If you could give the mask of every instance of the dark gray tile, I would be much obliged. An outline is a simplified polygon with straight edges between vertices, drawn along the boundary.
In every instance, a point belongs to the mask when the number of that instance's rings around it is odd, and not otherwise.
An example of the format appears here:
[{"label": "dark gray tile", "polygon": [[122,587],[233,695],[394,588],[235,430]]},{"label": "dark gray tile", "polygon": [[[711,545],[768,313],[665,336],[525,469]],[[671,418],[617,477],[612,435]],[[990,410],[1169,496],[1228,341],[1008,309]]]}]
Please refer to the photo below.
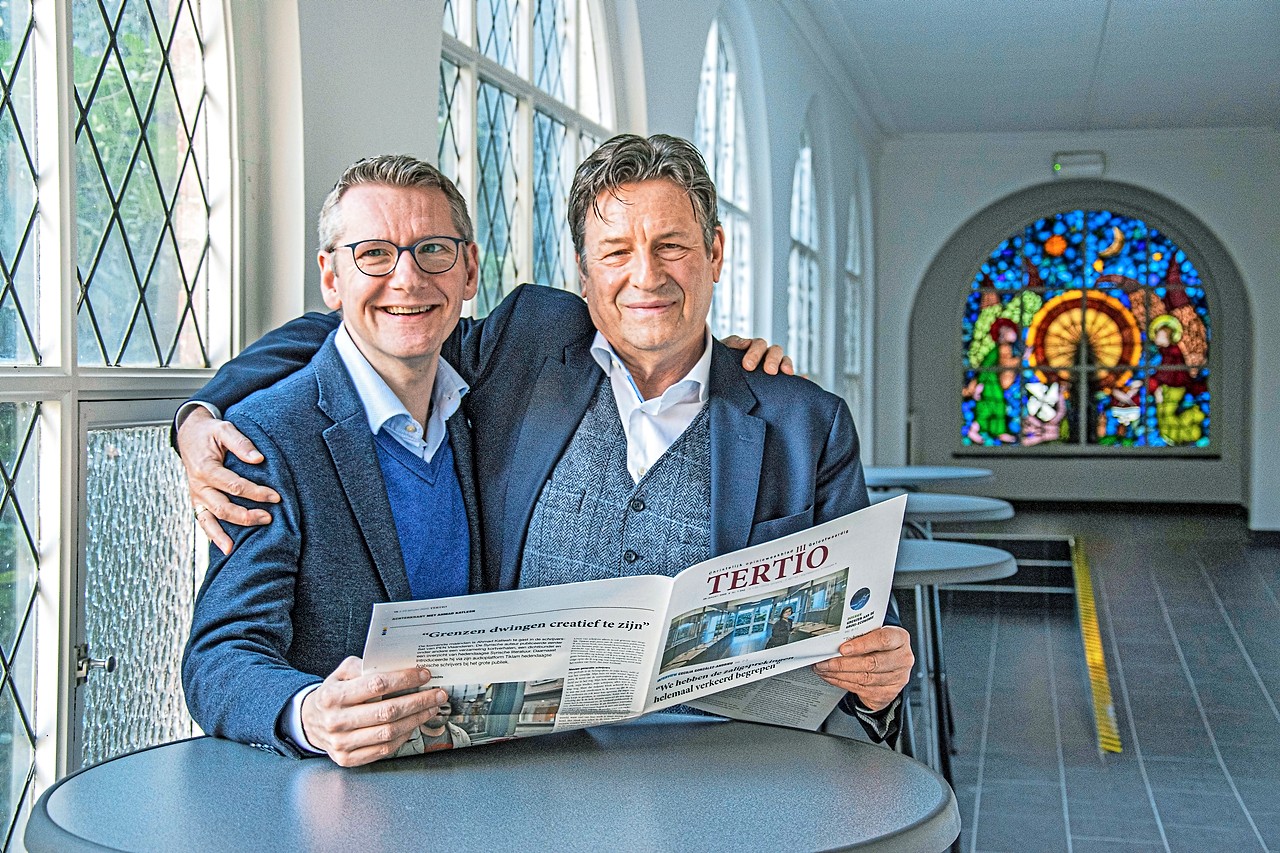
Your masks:
[{"label": "dark gray tile", "polygon": [[1047,784],[1055,786],[1059,786],[1059,764],[1056,752],[1052,753],[1042,750],[1030,750],[1024,753],[1001,753],[988,749],[983,760],[983,782],[1017,782]]},{"label": "dark gray tile", "polygon": [[1262,851],[1263,847],[1256,833],[1247,827],[1226,829],[1177,824],[1166,824],[1165,829],[1170,853],[1245,853],[1245,851]]},{"label": "dark gray tile", "polygon": [[1203,828],[1238,828],[1247,824],[1248,819],[1240,802],[1233,793],[1221,794],[1210,794],[1181,790],[1153,789],[1157,810],[1166,827],[1172,823],[1197,826]]},{"label": "dark gray tile", "polygon": [[[1091,700],[1074,614],[1033,598],[971,593],[948,595],[944,604],[949,671],[958,720],[957,792],[966,815],[977,795],[979,760],[984,781],[978,827],[965,827],[965,848],[990,853],[1065,849],[1061,800],[1052,796],[1064,778],[1074,853],[1141,852],[1164,849],[1152,799],[1160,803],[1172,850],[1244,852],[1263,848],[1244,815],[1246,808],[1269,846],[1280,852],[1280,724],[1270,702],[1280,701],[1280,631],[1275,630],[1280,582],[1280,550],[1253,545],[1240,519],[1143,509],[1122,512],[1081,510],[1022,512],[994,529],[1038,535],[1083,533],[1093,577],[1123,754],[1098,753]],[[987,684],[992,638],[996,638],[994,684]],[[1245,823],[1230,824],[1233,813]]]},{"label": "dark gray tile", "polygon": [[1232,791],[1223,767],[1216,761],[1184,761],[1150,758],[1144,764],[1148,779],[1152,788],[1192,792],[1201,794],[1226,795]]},{"label": "dark gray tile", "polygon": [[984,784],[981,804],[975,828],[977,847],[984,850],[1038,851],[1067,850],[1067,834],[1063,813],[1061,789],[1055,786],[1008,783]]},{"label": "dark gray tile", "polygon": [[1091,838],[1072,835],[1072,853],[1166,853],[1166,849],[1163,843],[1158,842],[1135,841],[1124,839]]},{"label": "dark gray tile", "polygon": [[1276,812],[1252,812],[1252,817],[1257,828],[1268,848],[1273,851],[1280,850],[1280,811]]},{"label": "dark gray tile", "polygon": [[1159,825],[1151,806],[1145,795],[1138,797],[1129,797],[1107,800],[1077,800],[1073,797],[1070,802],[1070,825],[1072,835],[1099,838],[1112,838],[1157,843],[1161,839]]}]

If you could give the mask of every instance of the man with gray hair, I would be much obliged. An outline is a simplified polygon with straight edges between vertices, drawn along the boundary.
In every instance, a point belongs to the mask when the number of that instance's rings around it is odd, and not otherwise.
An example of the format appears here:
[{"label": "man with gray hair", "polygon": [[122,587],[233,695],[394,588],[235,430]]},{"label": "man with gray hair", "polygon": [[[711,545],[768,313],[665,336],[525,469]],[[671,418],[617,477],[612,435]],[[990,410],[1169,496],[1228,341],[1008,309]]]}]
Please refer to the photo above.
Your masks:
[{"label": "man with gray hair", "polygon": [[[473,388],[464,403],[475,435],[486,589],[506,589],[644,573],[673,574],[698,561],[808,528],[868,505],[854,426],[844,401],[799,377],[746,374],[706,327],[712,294],[723,264],[724,235],[716,215],[716,190],[695,147],[678,137],[621,135],[606,142],[579,167],[570,192],[569,217],[585,304],[570,294],[534,285],[517,288],[484,321],[464,321],[442,350]],[[850,692],[840,708],[857,716],[875,738],[898,730],[896,711],[913,662],[907,635],[890,612],[890,624],[843,644],[839,656],[814,667],[827,681]],[[195,497],[220,516],[233,514],[212,486],[253,489],[248,480],[231,480],[208,460],[239,439],[204,418],[184,426],[179,437]],[[256,369],[275,379],[296,367],[259,357]],[[201,394],[212,401],[241,382],[224,369],[225,379]]]}]

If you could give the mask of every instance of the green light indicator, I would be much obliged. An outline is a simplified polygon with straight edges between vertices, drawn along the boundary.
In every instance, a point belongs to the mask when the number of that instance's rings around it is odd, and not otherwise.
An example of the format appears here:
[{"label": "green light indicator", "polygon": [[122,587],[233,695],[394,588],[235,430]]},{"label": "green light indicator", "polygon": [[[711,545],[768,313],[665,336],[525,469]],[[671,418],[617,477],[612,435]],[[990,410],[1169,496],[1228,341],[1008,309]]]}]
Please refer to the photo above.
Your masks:
[{"label": "green light indicator", "polygon": [[1053,165],[1053,170],[1056,172],[1060,171],[1062,167],[1061,163],[1055,162]]}]

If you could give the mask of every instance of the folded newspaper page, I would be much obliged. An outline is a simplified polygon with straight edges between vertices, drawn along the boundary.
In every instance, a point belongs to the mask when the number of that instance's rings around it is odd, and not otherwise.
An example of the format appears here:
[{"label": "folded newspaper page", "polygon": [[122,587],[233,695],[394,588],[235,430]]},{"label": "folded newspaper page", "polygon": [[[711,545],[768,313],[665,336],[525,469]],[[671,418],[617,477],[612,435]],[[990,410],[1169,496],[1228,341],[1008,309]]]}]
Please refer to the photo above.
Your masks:
[{"label": "folded newspaper page", "polygon": [[444,687],[451,699],[397,754],[412,754],[621,721],[674,705],[686,704],[729,717],[816,729],[845,694],[813,674],[809,665],[835,656],[842,641],[882,626],[889,597],[906,497],[898,497],[797,533],[699,563],[672,577],[645,575],[457,597],[375,604],[364,654],[364,672],[384,672],[420,665],[433,674],[428,687]]}]

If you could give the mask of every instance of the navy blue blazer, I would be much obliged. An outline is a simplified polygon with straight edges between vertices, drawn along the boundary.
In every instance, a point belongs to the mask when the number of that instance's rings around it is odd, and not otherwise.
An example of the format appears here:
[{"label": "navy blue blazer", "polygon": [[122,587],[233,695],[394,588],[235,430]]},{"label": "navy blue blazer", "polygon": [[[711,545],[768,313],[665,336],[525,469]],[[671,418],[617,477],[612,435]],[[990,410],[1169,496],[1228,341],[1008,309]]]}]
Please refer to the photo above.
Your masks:
[{"label": "navy blue blazer", "polygon": [[[464,401],[473,433],[482,524],[485,590],[510,589],[518,585],[520,560],[528,524],[541,489],[578,426],[603,373],[589,352],[596,331],[580,297],[545,286],[521,285],[482,321],[463,319],[441,353],[472,386]],[[712,552],[717,555],[789,534],[869,505],[855,428],[845,402],[804,378],[743,372],[739,355],[715,341],[712,354],[710,400],[712,444]],[[270,384],[304,364],[319,341],[341,321],[336,315],[311,313],[269,333],[226,366],[193,399],[229,407],[249,389]]]},{"label": "navy blue blazer", "polygon": [[[475,464],[482,522],[484,589],[488,591],[518,587],[520,563],[528,524],[541,489],[580,422],[603,373],[589,352],[596,331],[583,301],[573,294],[538,285],[521,285],[482,320],[463,319],[441,352],[472,387],[464,400],[477,450]],[[742,371],[739,355],[714,342],[710,384],[712,552],[717,555],[793,533],[869,505],[854,423],[844,401],[803,378]],[[266,335],[220,371],[194,398],[224,408],[251,389],[290,374],[309,358],[318,341],[341,321],[335,314],[310,313]],[[890,595],[886,624],[900,625],[896,604]],[[841,710],[854,714],[849,696]],[[897,721],[889,727],[888,738],[896,737]]]},{"label": "navy blue blazer", "polygon": [[[206,732],[297,757],[301,754],[278,730],[279,717],[296,691],[329,675],[346,656],[362,654],[373,603],[412,598],[392,514],[365,411],[330,336],[306,367],[230,408],[226,416],[256,445],[266,461],[250,467],[229,456],[229,465],[245,476],[273,487],[283,499],[279,505],[259,505],[274,516],[270,525],[247,528],[224,525],[236,546],[230,558],[211,547],[210,567],[196,601],[191,634],[183,657],[183,683],[190,713]],[[446,423],[472,535],[470,591],[481,591],[480,522],[476,500],[471,437],[461,409]]]}]

